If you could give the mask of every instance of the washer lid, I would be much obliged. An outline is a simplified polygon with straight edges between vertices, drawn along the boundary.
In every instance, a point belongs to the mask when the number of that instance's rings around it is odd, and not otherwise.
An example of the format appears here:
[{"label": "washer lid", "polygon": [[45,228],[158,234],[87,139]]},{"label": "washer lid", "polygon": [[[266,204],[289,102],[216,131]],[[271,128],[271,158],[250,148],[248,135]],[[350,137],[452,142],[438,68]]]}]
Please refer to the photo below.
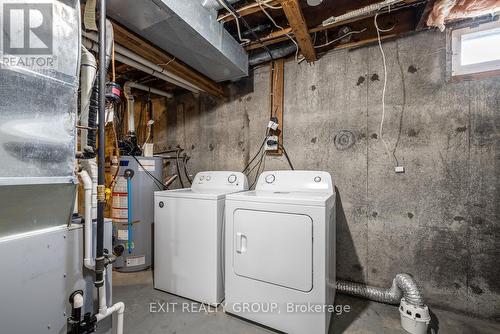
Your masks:
[{"label": "washer lid", "polygon": [[201,190],[194,190],[190,188],[181,189],[162,191],[155,191],[155,197],[167,197],[184,198],[199,199],[214,200],[223,199],[226,195],[235,191],[230,191],[226,189]]},{"label": "washer lid", "polygon": [[253,190],[255,191],[250,191],[232,194],[226,196],[227,200],[243,201],[248,202],[272,203],[316,206],[327,206],[328,201],[332,200],[334,195],[332,193],[322,192],[303,192],[293,191],[289,192],[283,191],[265,191]]}]

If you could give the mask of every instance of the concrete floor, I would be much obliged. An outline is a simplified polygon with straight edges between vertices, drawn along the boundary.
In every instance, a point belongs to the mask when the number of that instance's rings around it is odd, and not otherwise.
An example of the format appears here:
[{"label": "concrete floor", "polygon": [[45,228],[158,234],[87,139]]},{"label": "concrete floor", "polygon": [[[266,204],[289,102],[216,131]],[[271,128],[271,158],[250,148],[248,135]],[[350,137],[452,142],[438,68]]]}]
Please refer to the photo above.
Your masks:
[{"label": "concrete floor", "polygon": [[[227,315],[222,312],[185,312],[181,310],[161,312],[157,303],[175,303],[192,302],[177,296],[153,289],[151,270],[135,273],[123,273],[113,272],[113,300],[122,301],[126,304],[125,319],[125,334],[219,334],[223,333],[234,334],[262,334],[275,332],[237,318]],[[368,301],[338,294],[335,302],[340,305],[350,305],[351,311],[340,316],[333,316],[330,334],[342,333],[355,334],[382,333],[386,334],[405,333],[400,326],[399,313],[397,307]],[[432,330],[428,333],[452,334],[468,334],[472,333],[491,334],[500,333],[500,323],[493,322],[467,317],[463,315],[432,308],[433,315]],[[156,307],[157,313],[151,312],[151,307]],[[193,303],[199,308],[199,303]]]}]

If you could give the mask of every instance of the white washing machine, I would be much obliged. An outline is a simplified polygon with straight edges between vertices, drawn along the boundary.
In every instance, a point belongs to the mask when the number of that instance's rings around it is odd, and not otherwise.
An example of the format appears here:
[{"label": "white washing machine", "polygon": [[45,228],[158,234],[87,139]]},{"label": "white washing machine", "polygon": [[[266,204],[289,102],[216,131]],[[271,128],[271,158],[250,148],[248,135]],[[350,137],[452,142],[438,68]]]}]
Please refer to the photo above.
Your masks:
[{"label": "white washing machine", "polygon": [[196,175],[190,188],[155,192],[154,257],[154,287],[158,289],[200,302],[213,305],[221,302],[224,298],[223,276],[224,272],[224,263],[223,244],[224,240],[223,227],[224,207],[226,194],[242,191],[248,189],[248,182],[246,176],[239,172],[228,172],[215,171],[211,172],[201,172]]},{"label": "white washing machine", "polygon": [[290,334],[327,334],[331,315],[331,306],[334,302],[335,270],[335,197],[332,179],[329,173],[314,171],[274,171],[261,173],[255,190],[226,196],[226,268],[225,272],[226,312],[230,313]]}]

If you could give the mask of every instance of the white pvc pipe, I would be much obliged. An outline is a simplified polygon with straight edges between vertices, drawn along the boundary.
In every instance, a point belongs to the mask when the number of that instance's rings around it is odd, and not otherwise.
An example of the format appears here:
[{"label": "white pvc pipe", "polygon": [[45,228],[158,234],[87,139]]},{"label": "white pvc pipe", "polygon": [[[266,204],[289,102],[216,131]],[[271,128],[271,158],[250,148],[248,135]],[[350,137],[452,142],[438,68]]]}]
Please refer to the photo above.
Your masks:
[{"label": "white pvc pipe", "polygon": [[85,209],[84,218],[85,222],[84,227],[84,266],[89,269],[94,270],[94,261],[92,255],[92,217],[92,208],[91,204],[92,200],[92,180],[86,170],[82,170],[84,171],[79,172],[79,175],[84,187],[84,203]]},{"label": "white pvc pipe", "polygon": [[127,83],[126,82],[124,89],[124,94],[127,100],[127,122],[128,132],[131,133],[135,132],[135,116],[134,112],[135,101],[134,97],[131,92],[129,87],[127,87]]},{"label": "white pvc pipe", "polygon": [[[99,312],[95,315],[98,322],[110,316],[114,313],[118,314],[117,315],[117,327],[116,334],[123,334],[123,328],[124,316],[125,304],[122,302],[118,302],[111,306],[112,307],[107,307],[107,292],[106,285],[104,284],[98,288],[99,308]],[[106,276],[106,271],[104,271],[104,281]]]},{"label": "white pvc pipe", "polygon": [[73,297],[73,308],[78,309],[78,308],[82,308],[84,304],[84,300],[82,294],[78,293]]},{"label": "white pvc pipe", "polygon": [[99,322],[106,318],[114,313],[117,313],[117,327],[116,334],[123,334],[124,312],[125,308],[125,304],[122,302],[118,302],[113,305],[105,310],[104,313],[97,313],[96,316],[97,321]]},{"label": "white pvc pipe", "polygon": [[128,130],[130,132],[134,132],[135,130],[134,98],[133,93],[132,95],[131,89],[133,88],[141,90],[152,93],[169,98],[173,98],[173,94],[138,83],[130,81],[127,81],[124,85],[124,94],[127,100]]},{"label": "white pvc pipe", "polygon": [[173,94],[170,93],[162,90],[157,89],[138,83],[130,81],[127,81],[124,86],[124,90],[127,91],[127,88],[134,88],[148,92],[154,93],[154,94],[162,96],[169,98],[173,98]]},{"label": "white pvc pipe", "polygon": [[[118,44],[115,44],[115,53],[116,51],[115,59],[122,62],[117,56],[121,55],[135,62],[147,67],[155,72],[162,74],[169,79],[168,81],[194,92],[199,92],[203,90],[188,81],[174,74],[162,67],[144,58],[133,52]],[[91,32],[82,32],[83,36],[87,39],[95,43],[98,39],[96,34]],[[91,45],[90,48],[94,49]],[[87,49],[89,47],[86,45]]]},{"label": "white pvc pipe", "polygon": [[[200,92],[200,89],[190,84],[189,85],[174,79],[159,71],[153,69],[129,58],[118,53],[115,54],[115,59],[120,62],[135,68],[146,73],[156,77],[167,82],[169,82],[179,87],[181,87],[193,92],[198,93]],[[98,53],[98,47],[96,43],[90,39],[84,38],[82,41],[85,47]]]},{"label": "white pvc pipe", "polygon": [[[85,170],[79,172],[79,175],[84,187],[85,199],[85,210],[84,217],[85,221],[84,232],[85,237],[84,254],[84,266],[89,269],[94,270],[95,266],[93,257],[92,256],[92,248],[93,244],[92,239],[92,202],[93,182],[87,171]],[[107,308],[107,296],[106,285],[105,283],[100,287],[98,288],[99,310],[96,316],[98,322],[115,313],[117,314],[117,329],[116,334],[123,334],[124,310],[126,305],[122,302],[119,302]],[[77,300],[75,295],[75,309],[77,304],[83,306],[83,297]],[[103,279],[106,281],[106,271],[104,271]],[[92,163],[90,163],[90,167],[92,168]]]},{"label": "white pvc pipe", "polygon": [[85,159],[81,161],[82,169],[87,172],[92,181],[92,198],[91,205],[92,213],[91,217],[92,221],[97,219],[97,196],[98,174],[98,169],[96,159]]}]

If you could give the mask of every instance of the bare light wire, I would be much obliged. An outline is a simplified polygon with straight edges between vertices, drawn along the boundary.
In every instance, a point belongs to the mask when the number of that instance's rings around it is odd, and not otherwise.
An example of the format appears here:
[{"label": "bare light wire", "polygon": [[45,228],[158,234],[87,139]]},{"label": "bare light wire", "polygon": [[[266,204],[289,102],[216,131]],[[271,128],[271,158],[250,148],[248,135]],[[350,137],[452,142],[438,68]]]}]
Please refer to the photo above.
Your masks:
[{"label": "bare light wire", "polygon": [[[256,0],[257,3],[266,16],[267,16],[276,28],[283,30],[285,30],[282,26],[278,25],[271,15],[268,12],[264,7],[265,6],[273,9],[277,9],[281,7],[275,8],[271,7],[273,6],[266,5],[263,0]],[[290,34],[286,33],[285,35],[295,44],[296,48],[295,56],[295,60],[298,61],[299,46],[297,42],[295,40]]]},{"label": "bare light wire", "polygon": [[[379,137],[382,142],[383,143],[387,153],[390,157],[390,151],[386,142],[383,138],[383,129],[385,118],[385,98],[387,87],[387,67],[385,53],[382,46],[381,39],[381,32],[388,32],[395,28],[393,27],[386,29],[381,29],[378,25],[377,19],[380,12],[377,12],[374,17],[374,24],[377,32],[377,36],[379,48],[382,56],[384,71],[384,80],[382,96],[382,113],[379,131]],[[390,11],[390,5],[389,7],[389,13]]]}]

